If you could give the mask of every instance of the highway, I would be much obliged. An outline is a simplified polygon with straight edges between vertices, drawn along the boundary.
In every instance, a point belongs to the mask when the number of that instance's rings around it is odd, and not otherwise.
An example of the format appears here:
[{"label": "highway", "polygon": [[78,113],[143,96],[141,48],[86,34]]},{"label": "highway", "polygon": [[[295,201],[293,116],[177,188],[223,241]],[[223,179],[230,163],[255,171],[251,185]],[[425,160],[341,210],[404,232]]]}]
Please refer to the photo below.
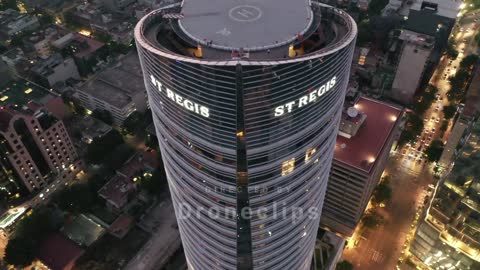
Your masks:
[{"label": "highway", "polygon": [[[452,61],[443,56],[429,83],[439,88],[436,100],[425,114],[424,119],[424,129],[421,135],[417,137],[416,142],[400,148],[392,154],[385,170],[385,175],[389,175],[393,193],[391,199],[385,208],[379,208],[378,211],[384,219],[383,224],[375,229],[367,229],[354,235],[343,255],[343,259],[351,262],[357,270],[377,270],[407,269],[406,264],[398,259],[404,258],[410,241],[414,234],[416,227],[414,223],[415,216],[422,210],[425,197],[430,195],[429,186],[435,182],[433,175],[433,165],[426,163],[424,151],[433,140],[439,139],[445,142],[448,138],[448,131],[441,137],[440,129],[443,119],[443,107],[449,104],[446,95],[450,88],[448,78],[456,73],[462,59],[467,55],[478,52],[478,46],[474,38],[480,24],[480,12],[467,14],[451,32],[459,53],[458,57]],[[453,123],[448,123],[450,128]]]}]

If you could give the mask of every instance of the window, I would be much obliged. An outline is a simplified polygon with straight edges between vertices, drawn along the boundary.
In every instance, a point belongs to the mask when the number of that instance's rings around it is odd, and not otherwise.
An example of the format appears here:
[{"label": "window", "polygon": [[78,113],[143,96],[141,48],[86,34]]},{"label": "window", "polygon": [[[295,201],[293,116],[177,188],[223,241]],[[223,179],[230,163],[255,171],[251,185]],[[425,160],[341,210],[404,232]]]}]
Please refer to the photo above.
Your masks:
[{"label": "window", "polygon": [[305,163],[308,163],[312,156],[316,153],[316,149],[314,148],[315,149],[311,149],[307,150],[305,157]]},{"label": "window", "polygon": [[295,165],[295,158],[292,158],[288,160],[283,162],[282,165],[282,176],[284,176],[289,174],[294,171]]}]

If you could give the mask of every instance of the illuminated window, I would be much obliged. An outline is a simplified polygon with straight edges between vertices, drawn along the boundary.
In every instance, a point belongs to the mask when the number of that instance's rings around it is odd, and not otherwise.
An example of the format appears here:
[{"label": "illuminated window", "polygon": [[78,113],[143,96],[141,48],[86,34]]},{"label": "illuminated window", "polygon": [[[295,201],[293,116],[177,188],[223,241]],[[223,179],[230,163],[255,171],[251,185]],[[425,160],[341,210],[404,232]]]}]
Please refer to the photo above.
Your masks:
[{"label": "illuminated window", "polygon": [[305,157],[305,162],[308,163],[313,155],[316,153],[316,149],[315,148],[313,149],[307,150]]},{"label": "illuminated window", "polygon": [[359,57],[359,59],[358,64],[363,66],[364,65],[366,60],[366,56],[362,55]]},{"label": "illuminated window", "polygon": [[25,94],[29,94],[33,91],[32,88],[29,88],[24,91]]},{"label": "illuminated window", "polygon": [[282,176],[284,176],[290,173],[294,170],[295,166],[295,158],[292,158],[288,160],[283,162],[282,165]]},{"label": "illuminated window", "polygon": [[0,98],[0,101],[4,101],[8,99],[8,96],[4,96]]}]

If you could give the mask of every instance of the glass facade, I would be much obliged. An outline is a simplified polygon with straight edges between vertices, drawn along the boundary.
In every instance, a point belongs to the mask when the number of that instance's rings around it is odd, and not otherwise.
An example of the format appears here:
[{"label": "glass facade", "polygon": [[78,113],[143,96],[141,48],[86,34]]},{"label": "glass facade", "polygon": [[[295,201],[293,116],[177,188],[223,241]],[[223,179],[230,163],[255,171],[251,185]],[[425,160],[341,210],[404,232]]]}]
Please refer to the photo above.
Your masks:
[{"label": "glass facade", "polygon": [[346,31],[340,31],[331,46],[296,58],[257,61],[233,60],[212,61],[179,55],[149,41],[145,30],[161,23],[156,17],[160,13],[154,12],[142,19],[136,29],[136,38],[148,95],[187,259],[190,269],[310,269],[322,205],[325,193],[353,52],[356,28],[351,18],[340,11],[325,6],[326,12],[340,23]]}]

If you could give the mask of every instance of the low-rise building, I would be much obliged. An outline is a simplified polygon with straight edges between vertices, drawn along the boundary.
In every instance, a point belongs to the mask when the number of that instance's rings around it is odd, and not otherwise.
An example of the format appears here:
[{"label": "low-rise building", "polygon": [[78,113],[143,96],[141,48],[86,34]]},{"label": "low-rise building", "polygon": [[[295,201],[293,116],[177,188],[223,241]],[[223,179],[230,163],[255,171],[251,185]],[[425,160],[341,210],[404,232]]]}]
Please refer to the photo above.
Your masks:
[{"label": "low-rise building", "polygon": [[390,95],[392,99],[403,104],[410,104],[418,88],[433,49],[434,43],[434,38],[423,34],[419,34],[408,30],[403,30],[398,39],[401,44],[401,49],[398,64]]},{"label": "low-rise building", "polygon": [[386,165],[392,145],[396,137],[403,109],[376,100],[361,97],[353,104],[348,104],[342,116],[339,135],[336,143],[333,161],[322,211],[321,223],[322,227],[345,236],[351,236],[363,214],[374,189],[378,183]]},{"label": "low-rise building", "polygon": [[98,110],[105,110],[111,113],[113,120],[116,125],[121,125],[123,122],[132,112],[137,111],[144,112],[147,108],[147,99],[139,60],[137,54],[132,52],[120,60],[118,64],[114,67],[101,72],[76,88],[75,96],[83,106],[91,111]]},{"label": "low-rise building", "polygon": [[8,9],[4,11],[0,11],[0,43],[4,43],[9,40],[14,36],[20,33],[33,30],[39,27],[40,25],[37,17],[33,15],[26,14],[12,9]]},{"label": "low-rise building", "polygon": [[99,190],[98,193],[101,198],[105,199],[107,208],[113,212],[120,213],[132,197],[136,189],[136,183],[140,177],[153,172],[158,164],[157,163],[155,157],[150,157],[147,152],[142,154],[138,153],[130,158],[121,168],[116,171],[116,175]]},{"label": "low-rise building", "polygon": [[58,83],[67,81],[69,79],[73,79],[80,80],[80,75],[74,60],[73,58],[63,58],[60,54],[56,54],[46,59],[39,62],[32,67],[31,71],[32,75],[38,83],[44,86],[50,88]]}]

